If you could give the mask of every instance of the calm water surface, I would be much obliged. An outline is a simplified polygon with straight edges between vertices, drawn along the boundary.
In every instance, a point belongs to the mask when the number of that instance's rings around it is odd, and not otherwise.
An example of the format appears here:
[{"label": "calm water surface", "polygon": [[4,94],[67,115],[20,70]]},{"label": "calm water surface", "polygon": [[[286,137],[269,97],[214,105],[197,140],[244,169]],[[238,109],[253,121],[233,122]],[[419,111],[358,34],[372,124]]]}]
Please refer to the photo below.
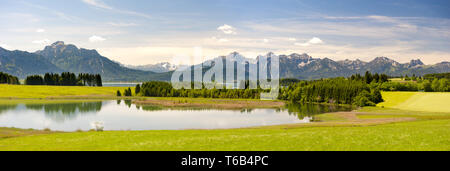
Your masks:
[{"label": "calm water surface", "polygon": [[167,109],[155,106],[137,106],[128,101],[120,101],[84,102],[76,102],[56,104],[24,104],[0,105],[0,127],[6,127],[42,129],[48,128],[52,130],[65,131],[88,130],[93,129],[93,123],[98,122],[102,122],[105,130],[170,130],[193,129],[212,129],[233,128],[300,123],[308,123],[312,121],[315,115],[330,112],[352,110],[348,107],[323,105],[289,105],[282,109],[257,109],[235,110],[201,109],[191,109],[175,110]]}]

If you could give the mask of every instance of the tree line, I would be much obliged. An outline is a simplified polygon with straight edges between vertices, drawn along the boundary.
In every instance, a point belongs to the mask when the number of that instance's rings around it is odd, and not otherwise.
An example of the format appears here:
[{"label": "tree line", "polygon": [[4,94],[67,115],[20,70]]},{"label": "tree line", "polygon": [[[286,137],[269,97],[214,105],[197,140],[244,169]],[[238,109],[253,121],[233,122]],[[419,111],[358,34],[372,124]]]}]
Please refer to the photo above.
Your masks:
[{"label": "tree line", "polygon": [[284,80],[280,80],[283,85],[278,98],[282,100],[287,100],[295,102],[308,103],[323,103],[346,104],[351,104],[359,106],[373,106],[383,101],[381,93],[381,89],[377,86],[372,85],[378,85],[389,82],[389,76],[385,74],[379,74],[377,73],[373,74],[368,71],[363,75],[356,74],[346,78],[342,77],[338,78],[324,79],[309,81],[291,80],[293,79]]},{"label": "tree line", "polygon": [[434,80],[435,78],[440,79],[450,79],[450,73],[439,73],[435,74],[427,74],[422,77],[425,79],[430,80]]},{"label": "tree line", "polygon": [[283,87],[279,96],[279,99],[283,100],[287,100],[295,102],[308,103],[322,103],[345,104],[351,104],[359,106],[372,106],[383,101],[381,93],[379,89],[375,88],[371,88],[365,81],[359,80],[355,80],[343,78],[335,78],[331,79],[327,79],[312,81],[302,81],[287,87]]},{"label": "tree line", "polygon": [[372,74],[371,72],[367,71],[364,76],[359,75],[361,74],[356,74],[349,77],[350,80],[363,81],[367,84],[376,83],[381,83],[388,82],[389,80],[389,76],[385,74],[377,74],[379,73]]},{"label": "tree line", "polygon": [[437,73],[433,74],[427,74],[422,77],[423,76],[416,76],[414,73],[412,76],[404,75],[404,76],[402,75],[400,76],[401,80],[409,81],[413,81],[426,80],[433,81],[435,79],[439,79],[437,80],[444,79],[450,79],[450,73]]},{"label": "tree line", "polygon": [[93,74],[81,73],[77,75],[73,73],[68,72],[64,72],[60,74],[50,73],[46,73],[43,77],[40,75],[36,75],[28,76],[25,80],[25,84],[28,85],[40,85],[61,86],[97,86],[101,87],[102,85],[102,79],[100,74]]},{"label": "tree line", "polygon": [[0,84],[16,84],[16,85],[20,84],[18,77],[10,75],[6,73],[0,72]]},{"label": "tree line", "polygon": [[408,75],[406,75],[399,78],[403,81],[401,82],[388,82],[384,83],[379,86],[381,90],[386,91],[413,91],[436,92],[450,92],[450,73],[442,73],[440,74],[430,74],[424,75],[422,78],[421,76],[417,77],[413,74],[410,78]]},{"label": "tree line", "polygon": [[[260,99],[260,93],[264,91],[261,89],[248,89],[250,88],[242,89],[208,89],[204,88],[200,89],[174,89],[171,83],[167,82],[155,81],[147,82],[141,85],[137,85],[135,89],[134,95],[138,96],[155,97],[180,97],[203,98],[225,98],[248,99]],[[124,92],[117,91],[117,96],[132,96],[131,88],[124,90]]]}]

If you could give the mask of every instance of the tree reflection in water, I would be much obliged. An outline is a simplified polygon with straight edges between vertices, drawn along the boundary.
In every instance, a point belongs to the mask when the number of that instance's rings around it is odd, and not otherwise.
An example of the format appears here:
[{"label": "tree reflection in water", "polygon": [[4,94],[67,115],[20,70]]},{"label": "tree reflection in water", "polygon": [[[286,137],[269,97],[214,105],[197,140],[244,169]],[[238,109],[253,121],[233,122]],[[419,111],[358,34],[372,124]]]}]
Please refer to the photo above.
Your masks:
[{"label": "tree reflection in water", "polygon": [[[320,114],[336,112],[343,111],[350,111],[354,109],[354,106],[349,106],[326,104],[308,104],[290,103],[284,107],[278,108],[274,108],[275,111],[279,113],[287,111],[288,115],[296,116],[300,120],[308,119],[310,120],[314,120],[314,116]],[[200,111],[217,110],[221,111],[222,110],[232,110],[230,109],[217,109],[197,107],[165,107],[153,105],[136,105],[136,109],[141,109],[145,111],[154,111],[167,110],[190,111]],[[251,113],[256,109],[248,108],[249,109],[234,110],[239,111],[243,114],[258,114],[256,113]]]},{"label": "tree reflection in water", "polygon": [[125,105],[127,105],[130,109],[132,105],[132,101],[130,100],[124,100]]},{"label": "tree reflection in water", "polygon": [[56,122],[63,122],[67,120],[71,120],[75,119],[78,115],[87,114],[94,114],[100,111],[102,107],[103,102],[79,102],[77,103],[72,103],[50,104],[27,104],[25,105],[27,109],[32,110],[44,111],[46,116],[47,117]]},{"label": "tree reflection in water", "polygon": [[12,104],[10,105],[0,105],[0,115],[5,112],[7,112],[7,111],[16,109],[18,105],[16,104]]},{"label": "tree reflection in water", "polygon": [[306,104],[292,103],[286,105],[285,109],[281,109],[282,111],[287,110],[289,114],[289,115],[293,115],[298,117],[301,121],[302,120],[307,117],[312,118],[316,115],[320,114],[336,112],[341,111],[350,111],[354,109],[354,107],[352,106],[333,105],[325,104]]}]

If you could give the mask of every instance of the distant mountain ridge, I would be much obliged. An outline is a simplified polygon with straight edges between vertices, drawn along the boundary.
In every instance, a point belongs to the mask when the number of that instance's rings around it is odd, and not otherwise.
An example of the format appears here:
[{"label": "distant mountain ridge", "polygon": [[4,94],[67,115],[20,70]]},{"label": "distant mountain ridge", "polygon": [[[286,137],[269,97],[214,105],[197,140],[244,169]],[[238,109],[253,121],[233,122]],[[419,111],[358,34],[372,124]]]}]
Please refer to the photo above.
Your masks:
[{"label": "distant mountain ridge", "polygon": [[133,69],[145,71],[150,71],[158,73],[162,73],[167,72],[174,71],[181,66],[174,65],[168,62],[164,62],[156,64],[141,65],[137,66],[133,65],[125,65],[123,64],[122,66]]},{"label": "distant mountain ridge", "polygon": [[[307,80],[336,77],[348,77],[356,73],[363,74],[367,71],[374,73],[383,73],[391,76],[410,75],[414,74],[420,76],[432,73],[443,73],[450,72],[450,62],[443,62],[432,65],[425,65],[420,59],[412,60],[408,63],[400,63],[386,57],[378,57],[369,62],[362,61],[358,59],[356,60],[348,60],[335,61],[328,58],[314,58],[306,54],[299,54],[295,53],[290,55],[279,55],[280,61],[280,78],[294,78]],[[257,63],[258,59],[248,59],[236,52],[234,52],[228,55],[233,62],[246,63],[246,65]],[[263,57],[269,58],[275,54],[269,53]],[[225,55],[217,58],[226,59]],[[203,66],[209,66],[205,62]]]},{"label": "distant mountain ridge", "polygon": [[409,74],[423,75],[433,73],[437,73],[450,72],[450,62],[443,62],[432,65],[426,65],[420,60],[411,60],[411,62],[403,64],[386,57],[378,57],[369,62],[365,62],[358,59],[356,60],[348,60],[335,61],[328,58],[321,59],[319,58],[314,58],[306,54],[294,54],[288,55],[280,55],[280,66],[282,66],[280,71],[281,77],[297,78],[302,79],[314,79],[336,77],[347,77],[357,73],[363,74],[367,71],[374,73],[383,73],[392,76],[397,76]]},{"label": "distant mountain ridge", "polygon": [[[175,70],[181,67],[166,62],[153,65],[133,66],[127,66],[111,60],[106,57],[102,56],[95,50],[91,50],[79,48],[74,45],[58,41],[34,53],[22,51],[10,51],[0,47],[0,72],[5,72],[23,78],[29,75],[42,74],[49,72],[57,73],[64,72],[101,74],[104,81],[138,81],[161,80],[167,81],[171,79],[171,73]],[[432,65],[426,65],[420,60],[413,60],[407,63],[400,63],[386,57],[378,57],[371,61],[367,62],[359,60],[347,60],[335,61],[328,58],[314,58],[306,54],[300,54],[294,53],[290,55],[279,55],[280,59],[280,78],[295,78],[308,80],[315,79],[335,77],[347,77],[357,73],[363,74],[367,71],[374,73],[384,73],[392,76],[409,75],[415,74],[419,76],[425,74],[450,72],[450,62],[443,62]],[[230,53],[232,62],[251,64],[256,64],[259,58],[255,59],[249,59],[244,57],[237,52]],[[211,62],[204,62],[205,68],[210,67]],[[269,52],[265,57],[270,57],[275,54]],[[222,60],[226,60],[225,56],[219,56]]]}]

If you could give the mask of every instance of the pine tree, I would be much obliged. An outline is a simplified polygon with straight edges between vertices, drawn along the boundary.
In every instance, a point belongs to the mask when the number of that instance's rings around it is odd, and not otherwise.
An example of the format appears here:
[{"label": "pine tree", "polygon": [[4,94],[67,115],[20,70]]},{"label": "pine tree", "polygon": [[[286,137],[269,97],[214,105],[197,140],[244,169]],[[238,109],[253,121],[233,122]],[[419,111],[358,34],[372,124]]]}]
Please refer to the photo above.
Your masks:
[{"label": "pine tree", "polygon": [[409,81],[410,79],[408,75],[405,75],[404,79],[405,81]]},{"label": "pine tree", "polygon": [[101,87],[102,87],[102,79],[100,74],[97,74],[95,77],[96,82],[96,86]]},{"label": "pine tree", "polygon": [[370,72],[368,71],[367,70],[364,77],[364,79],[368,85],[369,84],[372,82],[373,78]]},{"label": "pine tree", "polygon": [[119,97],[123,96],[122,95],[120,91],[121,90],[117,90],[117,94],[115,94]]},{"label": "pine tree", "polygon": [[128,88],[128,96],[132,96],[132,92],[131,88]]},{"label": "pine tree", "polygon": [[378,73],[375,73],[373,77],[373,81],[371,82],[376,82],[376,83],[380,82],[380,77]]},{"label": "pine tree", "polygon": [[413,74],[412,79],[411,77],[412,81],[417,81],[417,78],[415,74]]},{"label": "pine tree", "polygon": [[140,84],[137,84],[135,88],[135,94],[138,95],[140,93],[141,89],[141,88]]}]

